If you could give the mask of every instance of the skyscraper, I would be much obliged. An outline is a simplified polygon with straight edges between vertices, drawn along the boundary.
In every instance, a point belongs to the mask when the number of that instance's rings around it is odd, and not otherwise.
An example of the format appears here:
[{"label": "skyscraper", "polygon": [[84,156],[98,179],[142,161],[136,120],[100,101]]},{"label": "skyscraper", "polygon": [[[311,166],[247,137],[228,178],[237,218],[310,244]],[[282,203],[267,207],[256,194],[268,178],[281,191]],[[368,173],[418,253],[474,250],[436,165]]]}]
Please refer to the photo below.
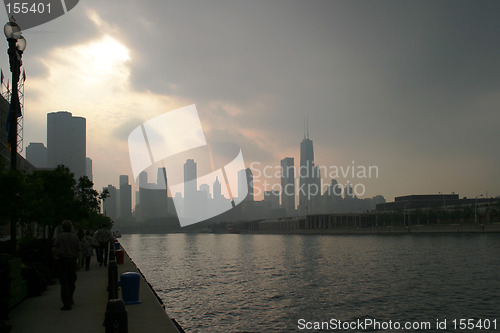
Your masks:
[{"label": "skyscraper", "polygon": [[131,209],[132,205],[131,194],[131,185],[129,184],[129,180],[128,175],[121,175],[119,176],[119,180],[120,186],[119,184],[120,207],[120,217],[123,218],[130,218],[131,216]]},{"label": "skyscraper", "polygon": [[139,175],[138,177],[139,185],[140,188],[146,188],[148,183],[148,174],[144,171],[142,171]]},{"label": "skyscraper", "polygon": [[248,186],[248,191],[247,200],[252,201],[254,201],[254,191],[253,178],[253,174],[250,168],[247,168],[246,170],[246,174]]},{"label": "skyscraper", "polygon": [[245,197],[245,192],[247,192],[246,196],[245,201],[254,201],[253,177],[253,175],[252,171],[248,168],[247,169],[243,169],[238,172],[238,198],[242,198]]},{"label": "skyscraper", "polygon": [[191,200],[195,197],[197,190],[197,166],[196,162],[192,159],[187,159],[184,165],[184,198],[187,200]]},{"label": "skyscraper", "polygon": [[222,195],[221,188],[221,184],[217,176],[216,179],[214,183],[213,184],[213,199],[216,200],[221,199]]},{"label": "skyscraper", "polygon": [[267,210],[271,210],[278,209],[279,207],[279,191],[275,190],[272,190],[268,191],[264,191],[264,200],[265,206]]},{"label": "skyscraper", "polygon": [[166,189],[167,187],[166,168],[164,167],[162,167],[157,169],[157,187],[161,189]]},{"label": "skyscraper", "polygon": [[88,156],[86,159],[86,174],[90,181],[93,181],[93,165],[92,158],[91,160]]},{"label": "skyscraper", "polygon": [[43,143],[31,142],[26,148],[26,158],[31,164],[37,168],[47,168],[47,149]]},{"label": "skyscraper", "polygon": [[108,185],[107,187],[103,188],[103,190],[107,189],[109,193],[109,197],[105,198],[103,202],[103,214],[109,217],[113,220],[115,220],[117,216],[117,191],[116,187],[112,185]]},{"label": "skyscraper", "polygon": [[300,167],[299,174],[300,178],[299,189],[299,206],[303,213],[311,213],[314,209],[313,205],[315,197],[320,197],[321,193],[319,170],[314,164],[314,156],[313,141],[309,139],[308,124],[306,123],[304,138],[301,143],[300,148]]},{"label": "skyscraper", "polygon": [[295,211],[295,178],[294,158],[288,157],[281,160],[281,205],[289,215]]},{"label": "skyscraper", "polygon": [[197,163],[192,159],[187,159],[184,165],[184,189],[183,212],[184,212],[183,217],[187,217],[191,218],[196,219],[201,212],[200,208],[203,203],[203,200],[199,194],[198,196],[197,173]]},{"label": "skyscraper", "polygon": [[201,184],[199,188],[199,191],[205,196],[202,198],[207,199],[211,199],[210,188],[208,184]]},{"label": "skyscraper", "polygon": [[71,113],[66,111],[47,113],[47,162],[49,168],[54,168],[60,165],[64,165],[69,168],[77,180],[82,176],[86,175],[86,120],[82,117],[73,117]]}]

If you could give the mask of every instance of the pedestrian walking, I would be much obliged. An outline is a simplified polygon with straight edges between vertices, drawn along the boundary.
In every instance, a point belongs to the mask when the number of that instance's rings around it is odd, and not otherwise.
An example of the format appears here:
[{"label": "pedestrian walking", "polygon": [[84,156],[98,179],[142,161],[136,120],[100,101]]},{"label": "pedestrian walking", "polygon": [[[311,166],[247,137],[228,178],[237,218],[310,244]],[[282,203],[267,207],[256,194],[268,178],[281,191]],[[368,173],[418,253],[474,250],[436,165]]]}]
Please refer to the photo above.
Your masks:
[{"label": "pedestrian walking", "polygon": [[57,234],[54,241],[52,250],[56,263],[56,267],[57,273],[61,287],[61,298],[63,305],[60,310],[71,310],[74,302],[73,296],[76,287],[77,271],[79,265],[78,261],[81,255],[81,246],[77,235],[73,232],[72,223],[68,220],[64,220],[61,225],[62,231]]},{"label": "pedestrian walking", "polygon": [[96,244],[93,237],[91,236],[91,232],[90,230],[86,230],[84,235],[81,240],[82,255],[83,257],[82,264],[81,266],[85,265],[85,270],[89,272],[89,267],[92,255],[93,255],[93,250]]},{"label": "pedestrian walking", "polygon": [[111,231],[107,228],[105,224],[103,224],[100,229],[97,230],[94,235],[94,238],[99,245],[97,251],[97,258],[100,266],[107,266],[108,254],[109,250],[110,242],[113,238]]}]

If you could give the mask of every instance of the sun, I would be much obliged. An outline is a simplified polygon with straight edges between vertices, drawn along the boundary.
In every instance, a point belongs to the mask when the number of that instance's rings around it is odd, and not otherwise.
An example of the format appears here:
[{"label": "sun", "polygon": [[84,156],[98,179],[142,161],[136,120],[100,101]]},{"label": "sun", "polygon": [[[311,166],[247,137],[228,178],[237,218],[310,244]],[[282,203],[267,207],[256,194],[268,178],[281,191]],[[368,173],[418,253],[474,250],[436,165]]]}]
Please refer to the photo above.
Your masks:
[{"label": "sun", "polygon": [[130,52],[124,45],[114,38],[108,35],[105,35],[99,40],[76,47],[75,51],[78,56],[79,64],[85,71],[88,77],[99,77],[114,74],[118,71],[120,72],[127,71],[126,63],[130,60]]}]

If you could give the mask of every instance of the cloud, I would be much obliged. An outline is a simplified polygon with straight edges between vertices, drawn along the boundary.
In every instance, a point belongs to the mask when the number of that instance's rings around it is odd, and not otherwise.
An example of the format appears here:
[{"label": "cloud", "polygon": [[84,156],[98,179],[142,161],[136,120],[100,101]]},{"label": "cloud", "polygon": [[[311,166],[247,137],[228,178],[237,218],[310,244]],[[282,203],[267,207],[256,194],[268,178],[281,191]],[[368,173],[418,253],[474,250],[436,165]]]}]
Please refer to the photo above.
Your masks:
[{"label": "cloud", "polygon": [[[185,105],[196,103],[208,139],[239,143],[247,163],[256,160],[276,164],[285,156],[299,156],[299,145],[303,135],[303,117],[309,115],[311,137],[314,141],[317,161],[326,164],[350,163],[353,159],[382,165],[385,179],[373,184],[389,196],[409,193],[423,184],[452,184],[449,180],[441,182],[432,168],[456,168],[465,174],[470,167],[486,164],[500,166],[500,158],[491,154],[500,138],[495,126],[500,121],[499,108],[500,74],[496,62],[500,55],[500,47],[497,42],[499,2],[486,0],[478,4],[465,1],[415,2],[387,1],[366,2],[338,1],[262,1],[119,1],[107,2],[88,0],[63,17],[40,28],[40,38],[30,37],[25,55],[29,78],[29,102],[42,114],[65,107],[89,118],[89,138],[107,133],[110,141],[121,144],[127,129],[140,119],[144,120]],[[93,45],[99,51],[95,59],[103,64],[112,59],[117,66],[80,66],[82,52],[91,50]],[[476,183],[492,183],[492,187],[500,187],[496,174],[490,172],[475,176]],[[477,192],[477,187],[462,184],[458,176],[455,192]],[[113,50],[126,49],[127,57],[112,58]],[[425,166],[425,172],[416,171],[418,164]],[[459,163],[472,159],[478,164]]]}]

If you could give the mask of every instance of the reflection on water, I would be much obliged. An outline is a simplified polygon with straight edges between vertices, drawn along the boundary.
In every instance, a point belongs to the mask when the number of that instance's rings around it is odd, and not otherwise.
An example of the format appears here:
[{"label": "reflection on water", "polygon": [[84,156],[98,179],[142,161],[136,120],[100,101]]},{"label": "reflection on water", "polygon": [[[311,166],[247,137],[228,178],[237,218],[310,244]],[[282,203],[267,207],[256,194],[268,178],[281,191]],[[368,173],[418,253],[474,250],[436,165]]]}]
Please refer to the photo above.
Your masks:
[{"label": "reflection on water", "polygon": [[165,303],[170,316],[176,318],[188,332],[268,332],[275,331],[296,332],[298,319],[303,318],[309,321],[350,320],[361,318],[375,318],[379,320],[405,321],[418,320],[435,322],[437,318],[499,318],[500,312],[500,235],[493,234],[477,235],[431,235],[361,236],[190,234],[172,234],[168,235],[124,235],[121,241],[127,251],[152,284]]}]

